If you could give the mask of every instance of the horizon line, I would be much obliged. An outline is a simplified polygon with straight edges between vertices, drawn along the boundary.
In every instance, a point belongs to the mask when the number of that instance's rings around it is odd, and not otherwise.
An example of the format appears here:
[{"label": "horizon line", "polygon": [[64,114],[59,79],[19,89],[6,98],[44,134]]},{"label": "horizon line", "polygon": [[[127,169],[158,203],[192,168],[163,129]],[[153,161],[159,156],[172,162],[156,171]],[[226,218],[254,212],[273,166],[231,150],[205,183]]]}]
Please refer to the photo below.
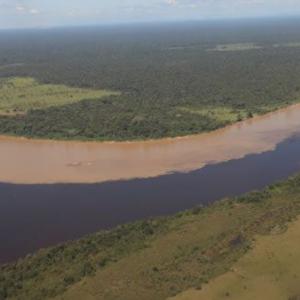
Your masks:
[{"label": "horizon line", "polygon": [[128,21],[119,21],[104,22],[85,24],[73,24],[59,25],[39,26],[17,27],[7,27],[1,28],[0,26],[0,31],[16,31],[39,30],[64,29],[80,28],[103,27],[114,27],[124,25],[128,26],[143,25],[156,25],[188,23],[212,23],[219,22],[242,21],[267,20],[275,20],[300,19],[300,14],[295,14],[291,15],[272,15],[258,16],[236,17],[220,17],[201,19],[176,19],[160,20]]}]

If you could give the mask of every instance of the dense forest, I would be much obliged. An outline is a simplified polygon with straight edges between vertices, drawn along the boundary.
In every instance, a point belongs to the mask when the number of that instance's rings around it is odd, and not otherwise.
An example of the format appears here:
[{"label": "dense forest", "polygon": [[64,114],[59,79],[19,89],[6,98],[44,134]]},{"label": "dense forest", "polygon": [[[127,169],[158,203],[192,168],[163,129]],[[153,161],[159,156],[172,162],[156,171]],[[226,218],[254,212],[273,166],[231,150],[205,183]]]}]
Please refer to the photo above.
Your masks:
[{"label": "dense forest", "polygon": [[0,31],[0,77],[31,77],[43,84],[60,84],[78,88],[88,88],[98,90],[111,90],[121,93],[117,96],[109,96],[99,101],[88,99],[75,103],[40,109],[33,109],[22,115],[0,115],[0,133],[45,138],[116,140],[156,138],[189,134],[212,130],[242,119],[270,111],[296,101],[300,100],[300,21],[292,19],[286,20],[262,20],[207,22],[197,22],[170,24],[158,24],[76,28],[11,31]]}]

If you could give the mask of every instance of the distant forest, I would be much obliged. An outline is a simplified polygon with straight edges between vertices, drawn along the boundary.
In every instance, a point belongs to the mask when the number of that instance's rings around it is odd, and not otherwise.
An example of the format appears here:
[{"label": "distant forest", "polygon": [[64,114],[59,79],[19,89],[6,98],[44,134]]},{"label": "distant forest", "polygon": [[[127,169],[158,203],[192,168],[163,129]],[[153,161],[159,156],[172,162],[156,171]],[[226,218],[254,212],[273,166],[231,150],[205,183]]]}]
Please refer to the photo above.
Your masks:
[{"label": "distant forest", "polygon": [[61,106],[30,110],[24,115],[0,115],[0,134],[22,135],[32,137],[67,139],[125,140],[185,135],[212,130],[243,119],[267,112],[300,100],[300,20],[269,20],[178,23],[77,28],[10,31],[0,31],[0,77],[33,77],[42,83],[61,84],[76,87],[118,91],[120,95],[107,97],[98,101],[86,100]]}]

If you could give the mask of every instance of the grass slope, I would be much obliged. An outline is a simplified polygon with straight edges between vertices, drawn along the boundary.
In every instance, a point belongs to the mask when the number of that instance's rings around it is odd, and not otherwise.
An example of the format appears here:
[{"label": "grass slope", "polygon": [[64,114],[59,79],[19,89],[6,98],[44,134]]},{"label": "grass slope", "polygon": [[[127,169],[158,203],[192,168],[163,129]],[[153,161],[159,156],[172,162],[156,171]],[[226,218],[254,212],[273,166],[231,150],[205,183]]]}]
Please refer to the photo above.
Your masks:
[{"label": "grass slope", "polygon": [[262,299],[283,300],[295,300],[299,299],[300,295],[299,279],[300,275],[300,219],[290,225],[287,231],[283,233],[279,231],[274,230],[271,235],[265,236],[259,236],[255,242],[254,249],[241,258],[227,273],[218,277],[203,287],[202,291],[192,290],[187,291],[169,300],[219,300],[223,299],[240,300]]},{"label": "grass slope", "polygon": [[87,99],[94,100],[113,95],[118,95],[118,93],[105,90],[97,90],[69,87],[64,85],[50,84],[41,84],[32,78],[14,77],[10,78],[0,79],[0,115],[9,115],[22,114],[27,112],[30,110],[44,109],[55,106],[61,106],[78,102]]},{"label": "grass slope", "polygon": [[[189,289],[199,289],[215,278],[228,272],[254,246],[257,234],[264,235],[285,229],[288,223],[300,214],[300,175],[283,182],[273,185],[261,192],[254,192],[242,197],[227,199],[206,208],[198,208],[169,217],[139,222],[122,226],[110,231],[100,232],[77,241],[71,242],[49,249],[42,250],[15,263],[0,268],[0,299],[93,299],[152,300],[167,299]],[[295,255],[295,265],[298,259]],[[280,272],[286,272],[283,267]]]}]

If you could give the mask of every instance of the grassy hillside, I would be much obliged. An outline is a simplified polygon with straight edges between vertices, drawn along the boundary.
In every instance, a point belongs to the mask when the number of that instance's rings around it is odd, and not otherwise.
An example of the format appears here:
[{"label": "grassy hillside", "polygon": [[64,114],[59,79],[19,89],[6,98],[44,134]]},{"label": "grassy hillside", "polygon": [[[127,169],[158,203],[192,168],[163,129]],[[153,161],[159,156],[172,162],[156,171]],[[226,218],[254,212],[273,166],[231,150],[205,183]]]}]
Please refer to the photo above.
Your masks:
[{"label": "grassy hillside", "polygon": [[222,299],[241,300],[261,299],[284,300],[297,300],[300,296],[299,280],[300,274],[300,242],[300,220],[298,219],[289,226],[288,230],[284,232],[281,228],[274,228],[270,235],[266,236],[257,236],[252,250],[241,258],[238,262],[233,265],[230,271],[214,279],[203,287],[200,291],[195,289],[186,291],[179,295],[171,298],[168,300],[215,300]]},{"label": "grassy hillside", "polygon": [[[300,97],[300,42],[299,20],[258,20],[245,22],[237,21],[212,24],[203,22],[196,23],[94,28],[15,32],[0,32],[0,78],[19,77],[37,78],[40,83],[93,90],[92,94],[97,90],[119,91],[122,95],[107,97],[101,101],[87,100],[83,102],[72,101],[53,107],[36,106],[25,115],[10,116],[0,116],[0,134],[9,134],[43,138],[109,140],[126,140],[170,137],[209,131],[257,114],[262,114],[298,101]],[[28,101],[37,103],[33,94]]]},{"label": "grassy hillside", "polygon": [[[224,200],[205,208],[198,208],[177,214],[176,216],[138,222],[133,224],[124,225],[110,231],[100,232],[77,241],[67,243],[50,249],[46,249],[10,265],[4,266],[0,269],[0,299],[103,299],[142,300],[165,299],[179,295],[184,291],[205,289],[207,283],[215,285],[216,278],[233,270],[244,268],[249,275],[246,281],[238,281],[240,285],[250,286],[255,284],[253,277],[264,270],[266,274],[266,285],[273,277],[268,281],[268,274],[272,271],[280,279],[280,285],[272,282],[273,286],[289,297],[300,295],[300,290],[288,278],[299,275],[297,267],[299,263],[296,249],[289,251],[280,248],[281,242],[286,240],[287,245],[294,245],[297,232],[293,229],[282,236],[275,237],[273,233],[284,233],[289,225],[300,213],[300,175],[283,182],[273,185],[261,192],[254,192],[241,197]],[[226,300],[232,294],[239,292],[238,287],[230,288],[237,278],[227,278],[228,285],[218,287],[221,293],[225,292]],[[265,264],[265,268],[250,268],[249,260]],[[286,273],[292,259],[296,266],[290,272]],[[274,250],[266,254],[265,248],[274,243]],[[256,291],[256,300],[262,295],[259,287]],[[257,235],[272,236],[260,239]],[[282,259],[278,260],[278,255],[283,255]]]},{"label": "grassy hillside", "polygon": [[0,79],[0,115],[9,115],[24,114],[31,110],[45,109],[49,107],[62,106],[78,102],[87,99],[94,100],[113,95],[119,95],[116,93],[104,90],[97,90],[77,88],[68,87],[63,85],[45,84],[41,84],[31,78],[13,77],[15,78]]}]

